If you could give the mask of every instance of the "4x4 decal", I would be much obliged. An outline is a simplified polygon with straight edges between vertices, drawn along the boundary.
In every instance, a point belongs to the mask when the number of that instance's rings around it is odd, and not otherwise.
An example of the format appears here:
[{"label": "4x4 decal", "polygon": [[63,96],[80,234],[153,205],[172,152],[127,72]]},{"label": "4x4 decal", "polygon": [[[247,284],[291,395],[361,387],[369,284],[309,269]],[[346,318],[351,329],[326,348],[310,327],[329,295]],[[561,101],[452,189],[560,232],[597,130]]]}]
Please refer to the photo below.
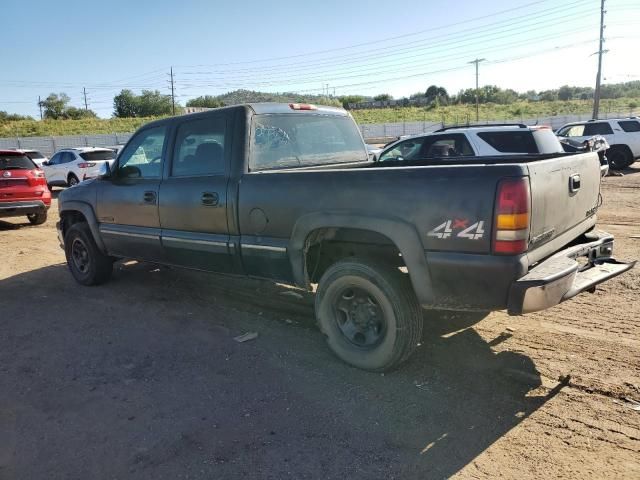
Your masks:
[{"label": "4x4 decal", "polygon": [[[427,237],[434,237],[442,239],[450,238],[452,235],[458,238],[464,238],[472,240],[482,239],[484,235],[484,221],[479,221],[469,225],[469,221],[466,219],[454,219],[452,220],[448,220],[439,225],[427,233]],[[461,229],[459,232],[455,233],[456,229]]]}]

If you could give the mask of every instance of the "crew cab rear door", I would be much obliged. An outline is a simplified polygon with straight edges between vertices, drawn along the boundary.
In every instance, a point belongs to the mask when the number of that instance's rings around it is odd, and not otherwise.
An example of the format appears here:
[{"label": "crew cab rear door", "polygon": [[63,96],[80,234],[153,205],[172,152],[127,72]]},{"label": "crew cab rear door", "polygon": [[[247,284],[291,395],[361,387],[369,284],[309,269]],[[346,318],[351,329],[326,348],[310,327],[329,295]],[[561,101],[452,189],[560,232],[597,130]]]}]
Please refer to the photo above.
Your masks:
[{"label": "crew cab rear door", "polygon": [[[584,225],[583,231],[587,229],[587,224],[594,223],[594,217],[600,202],[600,166],[598,154],[592,152],[581,154],[563,154],[544,160],[540,160],[528,163],[531,192],[531,217],[529,251],[535,250],[568,232]],[[575,233],[566,243],[576,237]]]}]

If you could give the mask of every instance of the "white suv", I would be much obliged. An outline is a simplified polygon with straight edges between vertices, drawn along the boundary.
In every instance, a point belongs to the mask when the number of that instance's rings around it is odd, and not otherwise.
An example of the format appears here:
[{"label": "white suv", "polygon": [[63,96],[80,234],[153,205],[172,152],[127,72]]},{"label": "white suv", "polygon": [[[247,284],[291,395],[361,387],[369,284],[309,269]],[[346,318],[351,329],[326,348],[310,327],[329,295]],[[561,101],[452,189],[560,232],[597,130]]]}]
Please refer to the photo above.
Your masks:
[{"label": "white suv", "polygon": [[564,152],[563,146],[549,127],[531,126],[521,124],[495,125],[450,127],[401,139],[386,146],[376,157],[376,161],[408,161],[422,159],[446,157],[483,156],[497,156],[519,154],[547,154]]},{"label": "white suv", "polygon": [[602,135],[611,146],[606,155],[611,168],[617,170],[623,169],[627,167],[640,157],[640,118],[635,117],[620,119],[594,120],[566,124],[556,131],[557,135],[579,141],[585,140],[595,135]]},{"label": "white suv", "polygon": [[115,159],[115,152],[107,148],[83,147],[85,148],[75,148],[63,149],[55,153],[50,160],[42,165],[49,186],[73,186],[84,180],[100,176],[100,165],[108,161],[110,168]]}]

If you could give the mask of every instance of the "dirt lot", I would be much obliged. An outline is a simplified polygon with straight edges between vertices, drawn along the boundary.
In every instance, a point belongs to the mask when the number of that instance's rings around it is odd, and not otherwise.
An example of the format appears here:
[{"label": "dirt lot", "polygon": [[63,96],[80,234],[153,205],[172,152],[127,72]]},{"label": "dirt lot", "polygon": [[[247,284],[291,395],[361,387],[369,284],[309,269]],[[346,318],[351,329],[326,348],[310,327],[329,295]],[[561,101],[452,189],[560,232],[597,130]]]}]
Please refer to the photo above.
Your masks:
[{"label": "dirt lot", "polygon": [[[228,278],[134,263],[118,264],[112,282],[92,289],[76,285],[67,270],[55,236],[55,204],[48,223],[34,228],[18,219],[0,223],[0,479],[240,478],[244,479],[319,478],[536,478],[640,478],[640,411],[633,408],[640,392],[640,268],[546,312],[512,319],[500,311],[482,319],[456,316],[426,317],[426,332],[420,350],[403,369],[388,375],[369,374],[345,366],[330,354],[313,322],[311,297],[293,298],[285,287],[252,280]],[[640,214],[640,165],[622,177],[606,177],[599,227],[616,234],[616,256],[628,259],[640,257]],[[238,345],[232,338],[249,330],[260,333],[256,340]]]}]

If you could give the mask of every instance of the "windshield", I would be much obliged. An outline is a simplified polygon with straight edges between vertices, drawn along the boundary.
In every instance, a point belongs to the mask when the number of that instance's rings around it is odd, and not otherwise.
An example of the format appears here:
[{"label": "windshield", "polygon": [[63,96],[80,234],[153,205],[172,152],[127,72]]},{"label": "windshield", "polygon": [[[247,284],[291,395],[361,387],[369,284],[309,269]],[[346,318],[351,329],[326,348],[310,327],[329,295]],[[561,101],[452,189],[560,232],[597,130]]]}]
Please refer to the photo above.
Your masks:
[{"label": "windshield", "polygon": [[350,117],[310,114],[306,115],[294,114],[282,114],[278,115],[258,115],[254,117],[251,144],[251,170],[260,170],[319,165],[368,161],[368,155],[358,128]]},{"label": "windshield", "polygon": [[40,152],[36,151],[27,151],[29,152],[25,152],[25,153],[29,158],[34,159],[44,159],[45,157]]},{"label": "windshield", "polygon": [[114,160],[117,154],[112,150],[108,150],[104,150],[92,151],[87,152],[83,152],[79,154],[81,158],[87,161]]},{"label": "windshield", "polygon": [[31,170],[36,168],[35,164],[25,155],[21,154],[0,154],[0,170],[24,169]]}]

